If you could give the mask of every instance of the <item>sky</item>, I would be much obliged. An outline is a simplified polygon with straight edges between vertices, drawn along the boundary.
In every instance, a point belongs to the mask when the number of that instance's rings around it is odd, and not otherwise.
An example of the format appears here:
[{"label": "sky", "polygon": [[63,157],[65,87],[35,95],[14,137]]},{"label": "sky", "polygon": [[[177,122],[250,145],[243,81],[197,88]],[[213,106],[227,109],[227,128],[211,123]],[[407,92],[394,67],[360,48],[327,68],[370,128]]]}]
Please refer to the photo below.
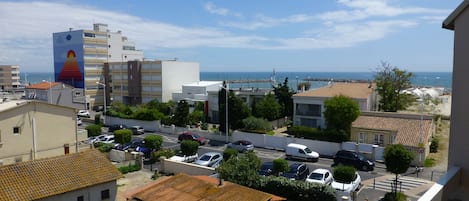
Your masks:
[{"label": "sky", "polygon": [[120,30],[129,40],[134,41],[137,49],[144,50],[144,58],[162,60],[176,58],[180,61],[199,62],[201,72],[270,72],[274,69],[279,72],[366,72],[375,71],[384,61],[401,69],[413,72],[451,72],[453,55],[453,31],[440,28],[443,21],[463,0],[297,0],[293,1],[277,0],[213,0],[209,1],[193,0],[143,0],[139,1],[107,0],[90,0],[6,1],[0,0],[0,65],[20,65],[20,72],[53,72],[52,33],[66,31],[70,28],[92,30],[94,23],[105,23],[112,32]]}]

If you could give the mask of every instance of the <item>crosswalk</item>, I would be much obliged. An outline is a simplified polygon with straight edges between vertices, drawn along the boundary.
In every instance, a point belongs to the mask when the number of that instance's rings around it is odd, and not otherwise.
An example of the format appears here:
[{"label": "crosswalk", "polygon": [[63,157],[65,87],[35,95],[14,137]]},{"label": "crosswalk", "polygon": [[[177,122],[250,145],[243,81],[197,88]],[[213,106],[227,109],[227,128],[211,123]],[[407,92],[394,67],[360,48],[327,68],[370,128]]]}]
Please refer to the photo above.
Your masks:
[{"label": "crosswalk", "polygon": [[[432,183],[431,181],[424,180],[412,177],[402,176],[404,177],[399,177],[397,186],[398,190],[404,192],[412,190],[420,187],[420,186]],[[374,189],[383,191],[390,192],[394,181],[394,177],[391,177],[386,179],[377,181],[373,184],[374,183],[371,183],[365,186],[365,188],[370,189]]]}]

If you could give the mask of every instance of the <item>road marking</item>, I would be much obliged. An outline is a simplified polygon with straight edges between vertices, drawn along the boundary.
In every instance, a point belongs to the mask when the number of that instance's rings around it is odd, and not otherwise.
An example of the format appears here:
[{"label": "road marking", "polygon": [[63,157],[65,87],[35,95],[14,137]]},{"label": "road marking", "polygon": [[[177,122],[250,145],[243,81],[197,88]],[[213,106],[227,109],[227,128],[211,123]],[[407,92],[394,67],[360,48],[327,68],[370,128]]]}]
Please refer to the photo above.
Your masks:
[{"label": "road marking", "polygon": [[[430,181],[429,181],[418,179],[411,177],[403,176],[398,179],[398,190],[400,190],[404,192],[407,191],[414,189],[432,182]],[[391,177],[383,180],[376,181],[375,185],[375,189],[388,192],[391,191],[391,186],[394,182],[394,178]],[[371,183],[365,186],[365,188],[369,189],[373,189],[373,184],[371,181]]]}]

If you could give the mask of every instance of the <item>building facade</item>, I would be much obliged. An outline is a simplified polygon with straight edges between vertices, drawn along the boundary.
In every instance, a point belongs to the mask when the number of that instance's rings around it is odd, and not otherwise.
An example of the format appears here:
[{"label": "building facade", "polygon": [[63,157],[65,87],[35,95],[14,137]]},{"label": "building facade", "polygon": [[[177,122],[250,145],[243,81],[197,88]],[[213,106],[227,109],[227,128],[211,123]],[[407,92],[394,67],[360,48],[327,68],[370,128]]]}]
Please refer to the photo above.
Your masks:
[{"label": "building facade", "polygon": [[37,101],[28,101],[22,100],[20,101],[8,101],[0,103],[0,164],[10,164],[23,161],[26,161],[77,152],[77,142],[87,139],[87,134],[85,130],[78,130],[76,120],[76,109]]},{"label": "building facade", "polygon": [[19,66],[17,65],[0,65],[0,91],[11,91],[20,87],[20,75]]},{"label": "building facade", "polygon": [[118,101],[127,104],[133,105],[145,103],[157,98],[160,102],[166,102],[172,99],[172,93],[180,91],[183,85],[200,81],[200,70],[199,63],[193,62],[184,62],[172,60],[167,61],[160,60],[156,61],[139,61],[117,62],[105,63],[105,75],[106,79],[105,88],[108,106],[113,101]]},{"label": "building facade", "polygon": [[326,128],[326,122],[323,113],[325,109],[324,101],[339,95],[343,95],[351,98],[357,102],[361,111],[370,111],[375,110],[377,97],[373,84],[367,83],[332,83],[327,86],[320,88],[296,94],[292,96],[294,108],[293,109],[293,121],[294,125],[305,126],[319,128]]},{"label": "building facade", "polygon": [[77,88],[82,88],[89,101],[89,106],[104,105],[103,87],[98,83],[105,83],[103,67],[105,62],[109,62],[133,60],[143,60],[143,52],[135,49],[135,44],[127,39],[127,37],[123,36],[121,31],[113,32],[109,32],[107,24],[93,24],[93,30],[76,30],[70,29],[69,31],[53,33],[54,65],[54,76],[56,82],[62,82]]},{"label": "building facade", "polygon": [[71,86],[63,83],[57,82],[44,82],[46,81],[35,84],[29,85],[25,87],[25,99],[32,100],[38,100],[53,104],[55,104],[70,107],[82,110],[87,109],[89,101],[84,94],[84,90],[80,88],[74,88]]}]

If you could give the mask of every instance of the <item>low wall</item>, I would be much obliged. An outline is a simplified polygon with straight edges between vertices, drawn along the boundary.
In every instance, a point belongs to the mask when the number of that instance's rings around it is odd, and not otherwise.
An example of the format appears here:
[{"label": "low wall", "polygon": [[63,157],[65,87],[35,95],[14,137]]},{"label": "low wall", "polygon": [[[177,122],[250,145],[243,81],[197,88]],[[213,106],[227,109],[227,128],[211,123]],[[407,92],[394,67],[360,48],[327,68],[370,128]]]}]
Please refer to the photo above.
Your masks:
[{"label": "low wall", "polygon": [[117,150],[115,149],[111,149],[111,151],[109,153],[109,159],[112,161],[117,162],[121,162],[119,163],[126,161],[134,160],[136,159],[136,155],[131,153],[131,152]]},{"label": "low wall", "polygon": [[161,126],[160,127],[160,122],[159,120],[155,121],[147,121],[131,119],[124,119],[116,117],[106,116],[104,116],[106,124],[108,126],[116,124],[122,124],[128,126],[128,127],[133,126],[141,126],[143,127],[145,131],[158,131]]},{"label": "low wall", "polygon": [[161,161],[161,170],[159,171],[169,174],[173,174],[184,173],[190,175],[211,175],[216,173],[215,168],[208,167],[197,165],[190,163],[181,162],[173,161],[166,159],[160,159]]}]

